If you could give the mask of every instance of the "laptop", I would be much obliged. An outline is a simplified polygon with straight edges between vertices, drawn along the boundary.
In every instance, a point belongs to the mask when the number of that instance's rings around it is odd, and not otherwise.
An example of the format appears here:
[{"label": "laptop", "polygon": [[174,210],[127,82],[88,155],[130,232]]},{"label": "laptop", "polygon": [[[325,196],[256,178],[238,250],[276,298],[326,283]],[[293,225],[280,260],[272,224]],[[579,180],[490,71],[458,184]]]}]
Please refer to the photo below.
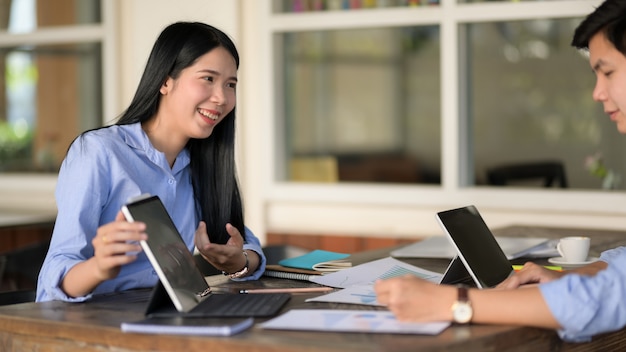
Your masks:
[{"label": "laptop", "polygon": [[249,295],[243,294],[219,294],[213,293],[204,276],[197,266],[192,254],[188,249],[166,209],[158,196],[143,195],[129,201],[122,209],[125,216],[129,221],[140,221],[145,223],[149,239],[140,242],[143,250],[157,273],[160,280],[153,290],[146,311],[147,316],[170,316],[181,315],[195,317],[264,317],[276,315],[291,297],[289,293],[266,293]]},{"label": "laptop", "polygon": [[[494,236],[497,242],[509,260],[516,259],[522,257],[532,257],[547,258],[559,255],[556,249],[556,241],[543,237],[516,237]],[[390,252],[390,255],[395,258],[440,258],[451,259],[456,256],[456,251],[445,236],[431,236],[419,241],[396,249]]]},{"label": "laptop", "polygon": [[441,284],[468,284],[481,288],[494,287],[513,273],[512,265],[474,205],[464,207],[445,211],[437,213],[436,217],[450,243],[454,247],[456,255],[450,263],[441,280]]}]

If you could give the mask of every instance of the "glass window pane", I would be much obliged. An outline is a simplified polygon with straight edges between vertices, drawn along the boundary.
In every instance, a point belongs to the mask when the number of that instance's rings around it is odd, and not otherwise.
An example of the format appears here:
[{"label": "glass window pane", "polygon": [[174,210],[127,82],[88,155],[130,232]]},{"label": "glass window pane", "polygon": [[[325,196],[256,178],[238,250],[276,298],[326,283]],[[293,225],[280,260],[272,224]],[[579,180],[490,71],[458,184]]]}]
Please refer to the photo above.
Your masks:
[{"label": "glass window pane", "polygon": [[273,9],[274,13],[293,12],[324,11],[349,10],[372,9],[377,8],[435,6],[439,5],[440,0],[273,0]]},{"label": "glass window pane", "polygon": [[493,1],[500,2],[511,2],[530,1],[543,1],[541,2],[548,1],[564,1],[562,0],[456,0],[460,3],[474,3],[491,2],[495,2]]},{"label": "glass window pane", "polygon": [[101,89],[101,47],[99,43],[89,43],[0,49],[0,130],[0,171],[7,172],[19,171],[56,172],[71,141],[83,130],[101,125],[102,98]]},{"label": "glass window pane", "polygon": [[101,21],[100,0],[61,0],[47,1],[25,0],[4,0],[0,2],[0,30],[7,30],[12,33],[18,33],[29,32],[42,27],[63,26],[98,23]]},{"label": "glass window pane", "polygon": [[[467,68],[469,79],[468,92],[471,147],[467,151],[467,158],[473,162],[469,184],[488,184],[487,171],[496,166],[551,160],[556,160],[564,165],[569,187],[580,189],[598,189],[602,187],[602,179],[592,175],[584,166],[588,156],[601,153],[606,167],[623,176],[626,171],[625,157],[626,141],[616,130],[615,126],[603,112],[601,104],[594,102],[591,95],[596,80],[589,66],[587,56],[570,46],[572,34],[581,19],[559,19],[471,24],[462,27],[468,39]],[[522,186],[543,187],[541,181],[529,181],[517,184]]]},{"label": "glass window pane", "polygon": [[437,26],[430,27],[389,28],[304,32],[281,34],[278,41],[285,50],[276,57],[282,57],[277,82],[283,82],[284,90],[279,99],[285,120],[285,167],[282,177],[292,181],[342,181],[424,183],[440,183],[440,76],[439,31]]}]

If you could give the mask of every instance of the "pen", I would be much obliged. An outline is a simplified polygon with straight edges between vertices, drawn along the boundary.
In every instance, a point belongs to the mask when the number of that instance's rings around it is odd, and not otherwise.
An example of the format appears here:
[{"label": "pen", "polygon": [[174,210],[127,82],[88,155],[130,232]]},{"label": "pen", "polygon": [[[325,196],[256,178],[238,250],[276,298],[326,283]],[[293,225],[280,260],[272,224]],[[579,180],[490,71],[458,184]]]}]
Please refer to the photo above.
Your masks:
[{"label": "pen", "polygon": [[310,287],[308,288],[277,288],[271,289],[273,288],[259,289],[246,289],[240,290],[241,294],[267,293],[299,293],[322,292],[327,292],[335,289],[331,287]]},{"label": "pen", "polygon": [[[559,271],[563,271],[563,270],[561,266],[544,266],[544,268],[546,268],[550,270]],[[518,271],[522,269],[523,265],[514,265],[512,266],[515,271]]]}]

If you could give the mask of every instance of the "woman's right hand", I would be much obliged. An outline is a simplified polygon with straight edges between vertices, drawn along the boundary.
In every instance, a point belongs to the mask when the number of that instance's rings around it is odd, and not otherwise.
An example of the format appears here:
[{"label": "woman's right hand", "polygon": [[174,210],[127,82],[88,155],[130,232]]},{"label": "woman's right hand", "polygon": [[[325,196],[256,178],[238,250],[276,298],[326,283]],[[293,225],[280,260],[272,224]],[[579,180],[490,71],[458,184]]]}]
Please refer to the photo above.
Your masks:
[{"label": "woman's right hand", "polygon": [[145,223],[135,222],[127,222],[121,210],[113,221],[98,228],[96,235],[92,240],[94,251],[94,256],[72,267],[61,281],[60,288],[70,297],[80,297],[88,294],[104,281],[116,277],[121,270],[121,266],[136,261],[137,253],[141,251],[139,241],[147,239]]},{"label": "woman's right hand", "polygon": [[103,281],[116,277],[121,269],[121,266],[132,262],[137,259],[137,255],[142,249],[138,241],[147,239],[147,235],[145,232],[146,225],[141,222],[128,222],[120,210],[113,222],[104,225],[98,228],[96,236],[92,239],[92,244],[94,248],[94,259],[96,263],[96,277]]}]

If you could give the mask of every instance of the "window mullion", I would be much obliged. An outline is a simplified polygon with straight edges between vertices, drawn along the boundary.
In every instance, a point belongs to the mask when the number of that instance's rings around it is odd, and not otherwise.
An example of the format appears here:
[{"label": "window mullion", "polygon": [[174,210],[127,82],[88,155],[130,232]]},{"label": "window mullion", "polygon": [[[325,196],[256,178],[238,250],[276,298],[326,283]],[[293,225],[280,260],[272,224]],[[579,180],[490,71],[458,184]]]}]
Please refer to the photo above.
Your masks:
[{"label": "window mullion", "polygon": [[30,45],[47,45],[71,43],[78,43],[100,41],[104,38],[104,27],[100,24],[92,24],[88,25],[66,26],[50,28],[42,28],[32,32],[15,34],[4,31],[0,33],[0,47],[10,47]]}]

